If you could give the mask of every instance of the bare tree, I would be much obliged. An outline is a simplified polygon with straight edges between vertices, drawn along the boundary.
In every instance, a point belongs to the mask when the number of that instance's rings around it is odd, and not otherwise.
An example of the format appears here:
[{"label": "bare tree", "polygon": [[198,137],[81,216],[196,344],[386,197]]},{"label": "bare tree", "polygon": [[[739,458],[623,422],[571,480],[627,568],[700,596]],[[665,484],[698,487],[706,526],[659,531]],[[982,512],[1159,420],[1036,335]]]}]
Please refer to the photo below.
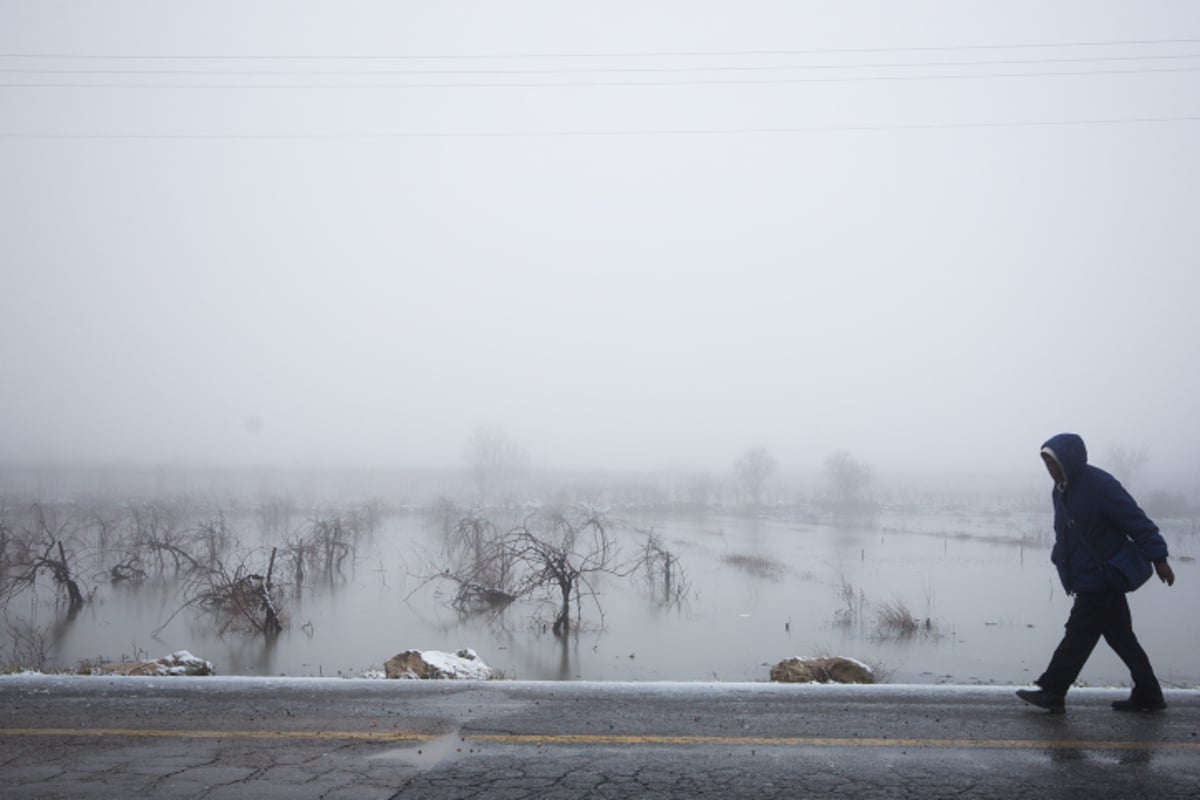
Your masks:
[{"label": "bare tree", "polygon": [[849,509],[860,507],[862,503],[861,493],[871,481],[873,476],[870,467],[856,460],[848,451],[842,450],[829,455],[825,461],[825,467],[834,503],[843,508]]},{"label": "bare tree", "polygon": [[4,605],[27,587],[33,586],[39,573],[45,572],[51,575],[55,584],[65,592],[68,603],[67,619],[73,619],[84,604],[85,600],[69,562],[67,554],[61,540],[48,543],[45,551],[30,563],[20,565],[18,571],[6,580],[0,593],[0,605]]},{"label": "bare tree", "polygon": [[125,511],[117,505],[101,500],[94,500],[81,508],[79,514],[82,524],[96,532],[100,556],[103,558],[117,538],[124,524],[126,515]]},{"label": "bare tree", "polygon": [[776,461],[766,448],[760,446],[749,449],[735,462],[734,471],[739,486],[751,507],[757,507],[761,504],[762,494],[766,482],[776,469]]},{"label": "bare tree", "polygon": [[653,598],[657,598],[665,606],[677,606],[681,604],[691,589],[677,555],[672,552],[659,534],[651,528],[640,532],[646,537],[642,551],[642,569]]},{"label": "bare tree", "polygon": [[508,534],[508,546],[514,555],[514,561],[525,570],[518,582],[518,595],[534,595],[544,592],[556,607],[551,628],[555,636],[565,636],[582,620],[582,599],[586,596],[596,599],[597,594],[593,581],[601,574],[624,576],[631,573],[638,565],[623,565],[618,562],[618,552],[612,536],[612,523],[602,512],[588,507],[576,506],[566,510],[552,509],[532,516]]},{"label": "bare tree", "polygon": [[314,574],[326,583],[331,585],[344,576],[342,569],[347,558],[353,559],[357,551],[360,537],[371,522],[366,514],[358,512],[341,513],[320,513],[309,519],[297,537],[286,541],[284,549],[286,556],[291,562],[294,589],[300,590],[308,574]]},{"label": "bare tree", "polygon": [[110,581],[114,585],[123,583],[138,584],[145,580],[148,576],[142,564],[141,558],[136,554],[130,554],[120,561],[112,565],[109,570]]},{"label": "bare tree", "polygon": [[185,577],[193,572],[205,570],[203,559],[197,557],[190,552],[187,546],[191,537],[183,525],[187,510],[182,502],[154,502],[130,507],[129,514],[133,527],[126,549],[128,553],[139,554],[147,569],[154,569],[160,577],[166,574],[168,564],[172,565],[174,577]]},{"label": "bare tree", "polygon": [[440,498],[431,509],[428,523],[443,539],[442,568],[422,582],[422,586],[432,580],[446,580],[457,585],[450,604],[463,615],[496,614],[517,599],[512,553],[508,547],[506,538],[478,506],[463,511],[447,498]]},{"label": "bare tree", "polygon": [[501,430],[493,428],[478,428],[468,441],[467,454],[471,476],[480,502],[485,503],[492,499],[493,494],[503,491],[527,466],[528,458],[524,449]]},{"label": "bare tree", "polygon": [[702,472],[691,475],[688,479],[685,489],[685,496],[689,504],[698,508],[707,508],[714,499],[719,499],[720,488],[710,474]]},{"label": "bare tree", "polygon": [[4,619],[6,631],[7,647],[0,647],[0,664],[42,671],[48,665],[50,652],[53,646],[50,634],[22,617],[11,621],[5,613]]},{"label": "bare tree", "polygon": [[1113,474],[1125,485],[1131,486],[1140,475],[1149,460],[1149,449],[1145,444],[1134,447],[1116,446],[1110,448],[1107,453],[1108,463]]},{"label": "bare tree", "polygon": [[293,500],[289,497],[281,496],[269,496],[260,499],[256,510],[260,531],[264,535],[278,535],[290,528],[292,518],[295,512]]},{"label": "bare tree", "polygon": [[202,552],[206,564],[211,567],[218,563],[220,556],[232,545],[233,535],[227,522],[223,509],[217,508],[214,514],[200,522],[196,530],[198,537],[203,548]]},{"label": "bare tree", "polygon": [[194,572],[189,576],[184,593],[184,603],[152,633],[156,636],[185,608],[198,607],[217,621],[219,635],[229,631],[274,637],[284,629],[285,625],[279,588],[272,579],[278,549],[272,547],[265,573],[254,570],[249,564],[258,553],[243,554],[232,567],[219,560],[211,569]]},{"label": "bare tree", "polygon": [[450,605],[470,614],[484,610],[500,610],[523,597],[549,603],[553,610],[550,626],[555,636],[565,636],[581,622],[583,598],[597,599],[596,580],[601,574],[628,576],[638,564],[621,564],[613,536],[614,524],[599,510],[583,506],[534,510],[510,528],[500,528],[475,509],[465,513],[448,529],[444,566],[424,578],[422,586],[432,581],[451,581],[457,588]]},{"label": "bare tree", "polygon": [[8,522],[0,523],[0,542],[3,546],[6,560],[3,578],[0,582],[0,607],[5,605],[24,590],[35,585],[39,573],[49,573],[57,587],[65,593],[68,605],[67,620],[73,619],[85,602],[76,574],[63,541],[72,537],[76,527],[75,515],[69,510],[35,501],[30,507],[22,532],[14,537]]},{"label": "bare tree", "polygon": [[9,565],[16,557],[15,550],[21,544],[15,533],[15,524],[10,515],[10,511],[7,505],[0,498],[0,591],[2,591],[6,582]]}]

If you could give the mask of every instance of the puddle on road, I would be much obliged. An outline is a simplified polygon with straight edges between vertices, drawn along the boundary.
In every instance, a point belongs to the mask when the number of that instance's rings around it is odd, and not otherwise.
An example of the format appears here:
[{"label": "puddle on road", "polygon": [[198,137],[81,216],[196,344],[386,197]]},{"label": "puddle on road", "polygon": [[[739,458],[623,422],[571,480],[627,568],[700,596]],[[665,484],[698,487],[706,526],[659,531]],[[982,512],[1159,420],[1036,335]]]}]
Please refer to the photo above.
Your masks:
[{"label": "puddle on road", "polygon": [[385,760],[397,762],[419,769],[428,769],[438,764],[447,758],[462,753],[465,743],[459,733],[456,731],[445,736],[406,747],[392,749],[367,757],[367,760]]}]

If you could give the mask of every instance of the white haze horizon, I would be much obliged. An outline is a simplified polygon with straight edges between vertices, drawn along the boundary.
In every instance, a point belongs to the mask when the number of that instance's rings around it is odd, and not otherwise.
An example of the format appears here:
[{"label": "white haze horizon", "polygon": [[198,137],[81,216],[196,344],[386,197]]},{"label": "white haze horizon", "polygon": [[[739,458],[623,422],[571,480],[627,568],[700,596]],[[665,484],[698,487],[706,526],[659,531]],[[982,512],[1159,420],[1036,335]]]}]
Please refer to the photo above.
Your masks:
[{"label": "white haze horizon", "polygon": [[469,10],[410,2],[161,4],[129,1],[95,4],[0,3],[0,465],[189,465],[214,468],[463,469],[469,437],[480,428],[501,432],[523,448],[533,469],[727,473],[748,447],[767,447],[784,475],[818,475],[826,456],[843,449],[881,475],[1006,475],[1040,481],[1039,445],[1056,432],[1079,432],[1100,467],[1114,447],[1147,449],[1146,475],[1193,487],[1200,472],[1200,425],[1196,425],[1200,220],[1200,5],[1185,2],[839,3],[616,2],[589,9],[548,2],[467,4]]}]

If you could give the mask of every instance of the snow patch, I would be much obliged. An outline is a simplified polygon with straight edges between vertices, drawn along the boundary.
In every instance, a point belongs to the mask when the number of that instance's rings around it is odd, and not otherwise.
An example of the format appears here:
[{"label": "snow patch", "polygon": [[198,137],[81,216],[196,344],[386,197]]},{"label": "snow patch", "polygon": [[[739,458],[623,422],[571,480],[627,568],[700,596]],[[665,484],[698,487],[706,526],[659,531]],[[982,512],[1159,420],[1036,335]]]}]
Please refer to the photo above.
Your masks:
[{"label": "snow patch", "polygon": [[198,658],[186,650],[180,650],[156,661],[156,670],[159,675],[212,675],[215,671],[212,663],[204,659]]},{"label": "snow patch", "polygon": [[480,659],[477,653],[469,648],[464,648],[453,654],[439,651],[419,651],[425,662],[436,669],[447,679],[474,680],[488,680],[492,675],[492,669]]}]

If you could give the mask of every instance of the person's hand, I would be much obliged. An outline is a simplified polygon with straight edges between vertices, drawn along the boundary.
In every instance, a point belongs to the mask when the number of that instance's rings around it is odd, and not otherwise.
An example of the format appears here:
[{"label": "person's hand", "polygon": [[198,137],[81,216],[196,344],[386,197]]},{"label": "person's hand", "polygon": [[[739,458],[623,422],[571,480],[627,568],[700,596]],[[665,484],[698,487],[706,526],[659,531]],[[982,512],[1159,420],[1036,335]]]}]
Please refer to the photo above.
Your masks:
[{"label": "person's hand", "polygon": [[1166,558],[1153,563],[1154,568],[1160,580],[1169,586],[1173,585],[1175,578],[1173,571]]}]

